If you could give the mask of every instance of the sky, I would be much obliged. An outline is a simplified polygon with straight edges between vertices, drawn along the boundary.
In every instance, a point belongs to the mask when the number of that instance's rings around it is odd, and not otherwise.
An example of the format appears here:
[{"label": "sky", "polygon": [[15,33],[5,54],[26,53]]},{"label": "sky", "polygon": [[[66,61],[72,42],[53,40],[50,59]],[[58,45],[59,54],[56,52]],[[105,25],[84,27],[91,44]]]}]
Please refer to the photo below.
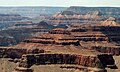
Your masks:
[{"label": "sky", "polygon": [[93,7],[98,6],[96,7],[100,6],[104,6],[115,7],[120,7],[120,0],[0,0],[0,6],[57,6],[62,7],[77,6],[89,6]]}]

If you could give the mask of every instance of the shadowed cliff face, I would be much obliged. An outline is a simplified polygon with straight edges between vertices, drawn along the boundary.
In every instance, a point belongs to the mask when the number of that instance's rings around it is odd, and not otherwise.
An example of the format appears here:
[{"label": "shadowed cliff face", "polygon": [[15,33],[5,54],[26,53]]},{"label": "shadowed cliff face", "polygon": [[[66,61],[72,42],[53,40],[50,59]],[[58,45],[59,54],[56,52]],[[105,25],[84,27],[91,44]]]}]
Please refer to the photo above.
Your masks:
[{"label": "shadowed cliff face", "polygon": [[119,37],[119,33],[120,27],[116,27],[112,26],[110,27],[100,27],[102,31],[101,32],[105,34],[107,37],[108,35],[108,37],[110,40],[110,42],[114,42],[118,44],[119,46],[119,41],[120,41]]},{"label": "shadowed cliff face", "polygon": [[45,33],[54,28],[54,26],[50,24],[46,23],[48,22],[42,21],[39,23],[33,23],[30,21],[26,21],[24,22],[17,22],[14,26],[9,28],[10,29],[0,31],[0,46],[8,46],[15,45],[21,42],[22,40],[27,39],[32,37],[41,35]]},{"label": "shadowed cliff face", "polygon": [[[103,68],[108,66],[106,65],[114,65],[114,58],[113,60],[112,56],[106,54],[102,55],[98,55],[98,57],[96,56],[89,56],[83,55],[69,54],[37,54],[35,55],[24,55],[22,56],[22,60],[19,65],[21,67],[30,67],[34,64],[40,65],[53,64],[66,64],[81,65],[86,67],[90,67]],[[105,62],[106,61],[108,62]]]}]

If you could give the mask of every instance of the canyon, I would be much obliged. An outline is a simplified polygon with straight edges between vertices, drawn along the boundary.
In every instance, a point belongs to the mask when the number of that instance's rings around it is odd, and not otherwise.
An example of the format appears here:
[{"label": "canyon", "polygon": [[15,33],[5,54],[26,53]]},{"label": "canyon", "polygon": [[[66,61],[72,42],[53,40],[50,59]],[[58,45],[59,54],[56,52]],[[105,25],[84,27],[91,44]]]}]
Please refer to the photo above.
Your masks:
[{"label": "canyon", "polygon": [[[111,14],[110,14],[106,11],[104,11],[104,8],[91,8],[91,10],[87,8],[81,7],[82,8],[76,7],[70,7],[65,10],[54,15],[47,20],[44,20],[38,23],[35,23],[31,21],[17,22],[14,26],[10,27],[9,28],[8,30],[4,30],[0,31],[1,43],[5,44],[5,46],[0,46],[0,62],[1,66],[0,67],[0,71],[5,72],[50,72],[101,72],[110,72],[114,71],[115,72],[119,72],[119,66],[120,44],[120,40],[119,36],[120,36],[119,32],[120,28],[119,19],[119,15],[116,15],[119,10],[119,8],[105,8],[111,12]],[[9,40],[8,44],[6,44],[2,41],[4,41],[2,37],[7,34],[8,34],[9,38],[17,38],[15,39]],[[82,9],[85,9],[83,13]]]}]

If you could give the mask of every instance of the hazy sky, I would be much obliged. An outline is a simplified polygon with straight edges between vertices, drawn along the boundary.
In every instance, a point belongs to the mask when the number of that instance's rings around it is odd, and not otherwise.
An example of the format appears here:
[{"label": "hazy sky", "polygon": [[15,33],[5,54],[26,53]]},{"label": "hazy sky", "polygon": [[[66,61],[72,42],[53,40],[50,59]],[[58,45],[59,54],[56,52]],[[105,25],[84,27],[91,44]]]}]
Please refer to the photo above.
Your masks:
[{"label": "hazy sky", "polygon": [[66,7],[73,6],[115,6],[120,7],[120,0],[0,0],[0,6],[62,6]]}]

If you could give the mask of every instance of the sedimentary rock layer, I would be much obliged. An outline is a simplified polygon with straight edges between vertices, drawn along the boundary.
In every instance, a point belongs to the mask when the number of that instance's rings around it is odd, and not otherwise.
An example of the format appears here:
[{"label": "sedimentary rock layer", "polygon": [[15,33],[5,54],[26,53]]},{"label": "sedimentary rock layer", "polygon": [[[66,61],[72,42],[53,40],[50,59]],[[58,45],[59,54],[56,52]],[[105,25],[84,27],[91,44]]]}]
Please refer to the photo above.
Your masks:
[{"label": "sedimentary rock layer", "polygon": [[108,65],[112,67],[115,66],[114,63],[114,58],[113,60],[112,55],[104,54],[102,54],[94,56],[84,55],[70,54],[53,54],[55,53],[51,54],[47,53],[48,54],[33,54],[23,55],[19,65],[21,67],[29,68],[30,67],[34,64],[40,65],[43,64],[43,65],[46,64],[70,64],[81,65],[87,67],[91,67],[104,68],[108,66]]},{"label": "sedimentary rock layer", "polygon": [[28,49],[30,50],[26,49],[22,49],[12,48],[0,48],[0,58],[21,58],[23,54],[32,54],[43,53],[44,51],[45,50],[37,49],[30,49],[32,50]]}]

